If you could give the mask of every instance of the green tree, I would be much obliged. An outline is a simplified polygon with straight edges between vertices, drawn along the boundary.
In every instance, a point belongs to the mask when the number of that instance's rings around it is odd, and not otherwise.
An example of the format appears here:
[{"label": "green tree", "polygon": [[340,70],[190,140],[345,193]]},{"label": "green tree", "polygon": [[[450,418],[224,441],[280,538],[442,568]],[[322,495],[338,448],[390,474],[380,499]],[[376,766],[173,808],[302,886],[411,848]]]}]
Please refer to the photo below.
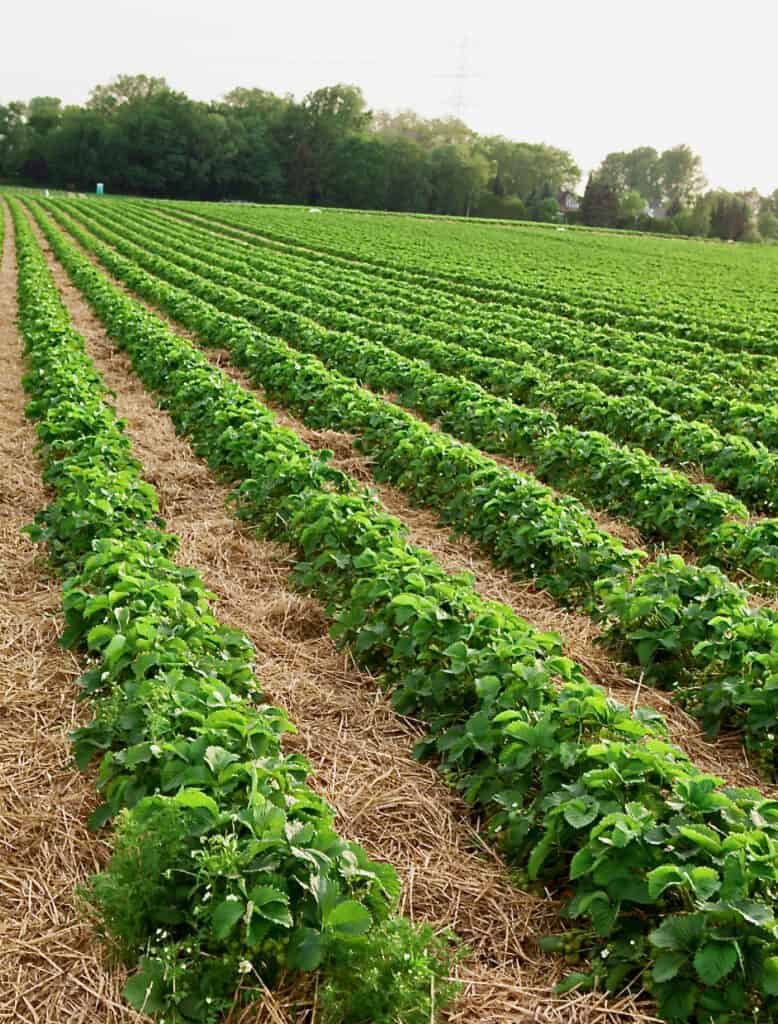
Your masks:
[{"label": "green tree", "polygon": [[367,130],[371,122],[371,113],[367,110],[362,91],[356,86],[340,84],[310,92],[300,104],[291,104],[285,113],[283,127],[285,138],[285,166],[290,195],[298,201],[313,203],[329,203],[328,193],[336,186],[335,175],[336,155],[339,142],[350,133],[360,133]]},{"label": "green tree", "polygon": [[463,122],[455,117],[425,119],[409,109],[395,114],[390,114],[384,111],[377,112],[373,118],[373,131],[391,140],[402,139],[415,143],[428,152],[442,145],[471,145],[478,141],[476,133]]},{"label": "green tree", "polygon": [[652,147],[645,146],[626,152],[614,152],[607,155],[598,171],[598,177],[609,185],[618,193],[625,193],[629,191],[637,191],[650,202],[659,203],[662,198],[661,169],[659,153]]},{"label": "green tree", "polygon": [[106,142],[105,118],[96,110],[74,106],[65,108],[60,124],[50,137],[47,149],[50,179],[53,184],[66,185],[73,182],[79,189],[92,189],[97,181],[104,179],[111,169],[107,163],[105,154]]},{"label": "green tree", "polygon": [[105,113],[109,113],[124,104],[137,101],[149,100],[156,96],[171,91],[170,87],[164,77],[156,77],[143,74],[131,75],[121,74],[109,83],[95,86],[90,93],[87,107]]},{"label": "green tree", "polygon": [[236,88],[226,95],[223,100],[213,108],[223,118],[228,129],[232,155],[225,170],[221,195],[264,202],[276,201],[284,197],[284,175],[282,167],[284,147],[284,118],[293,101],[290,97],[280,97],[260,89]]},{"label": "green tree", "polygon": [[481,148],[491,164],[491,191],[497,196],[518,196],[528,205],[545,187],[554,198],[560,190],[575,188],[582,172],[570,154],[563,150],[542,144],[514,142],[501,136],[494,136],[481,139]]},{"label": "green tree", "polygon": [[671,212],[675,212],[682,207],[690,205],[705,186],[706,181],[702,171],[702,162],[700,157],[694,154],[690,147],[682,144],[664,151],[660,158],[660,177],[663,196]]},{"label": "green tree", "polygon": [[385,139],[386,206],[388,210],[403,211],[427,211],[429,206],[431,187],[428,171],[428,160],[427,155],[420,145],[406,138]]},{"label": "green tree", "polygon": [[590,174],[581,203],[580,219],[582,223],[590,226],[611,227],[616,226],[619,216],[619,200],[615,189],[607,183]]},{"label": "green tree", "polygon": [[480,154],[473,152],[466,145],[444,145],[436,148],[430,153],[428,161],[431,195],[431,212],[467,216],[476,208],[479,196],[485,187],[488,179],[489,167],[487,160]]},{"label": "green tree", "polygon": [[15,177],[20,173],[25,154],[26,134],[25,112],[26,106],[22,101],[13,101],[6,105],[0,105],[0,177]]},{"label": "green tree", "polygon": [[344,207],[385,209],[387,205],[388,184],[387,147],[383,139],[365,134],[352,133],[343,137],[337,142],[330,172],[332,177],[327,192],[327,200],[334,205]]},{"label": "green tree", "polygon": [[752,212],[749,203],[740,196],[723,191],[711,194],[711,211],[710,234],[721,239],[737,241],[742,239],[753,229]]},{"label": "green tree", "polygon": [[758,229],[761,236],[766,239],[771,239],[778,240],[778,216],[768,208],[761,210],[758,219]]},{"label": "green tree", "polygon": [[618,198],[620,219],[628,225],[633,226],[637,224],[639,218],[644,214],[646,207],[646,199],[637,189],[631,189]]}]

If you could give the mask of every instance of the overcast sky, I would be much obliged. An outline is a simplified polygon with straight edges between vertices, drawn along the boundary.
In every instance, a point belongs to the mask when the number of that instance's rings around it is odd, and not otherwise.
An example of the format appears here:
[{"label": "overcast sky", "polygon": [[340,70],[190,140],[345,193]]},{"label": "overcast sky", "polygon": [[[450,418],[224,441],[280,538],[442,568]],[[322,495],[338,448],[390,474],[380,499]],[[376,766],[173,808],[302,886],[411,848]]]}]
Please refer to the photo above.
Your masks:
[{"label": "overcast sky", "polygon": [[300,97],[312,89],[341,81],[360,85],[371,108],[411,108],[428,117],[455,112],[461,97],[464,119],[479,132],[553,144],[571,151],[585,172],[597,165],[606,152],[650,144],[660,150],[684,141],[701,154],[711,186],[769,192],[778,186],[778,139],[776,135],[776,55],[778,51],[778,5],[772,0],[743,0],[730,4],[685,0],[560,2],[427,0],[394,0],[380,4],[354,0],[247,2],[232,0],[121,0],[99,3],[89,0],[14,2],[3,5],[0,29],[4,44],[0,66],[0,102],[53,94],[70,103],[84,102],[92,86],[127,72],[165,76],[172,86],[198,99],[218,98],[235,85],[255,86]]}]

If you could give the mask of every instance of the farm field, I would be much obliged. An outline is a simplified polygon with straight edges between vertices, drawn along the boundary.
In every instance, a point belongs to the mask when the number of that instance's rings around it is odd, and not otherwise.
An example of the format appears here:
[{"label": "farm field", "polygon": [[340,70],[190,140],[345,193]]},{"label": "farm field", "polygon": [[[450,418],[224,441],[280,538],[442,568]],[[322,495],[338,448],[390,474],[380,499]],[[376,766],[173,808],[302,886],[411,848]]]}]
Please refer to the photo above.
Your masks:
[{"label": "farm field", "polygon": [[[5,924],[8,970],[0,1001],[33,1020],[49,1000],[50,1019],[206,1021],[379,1021],[770,1022],[778,1019],[778,250],[554,228],[285,207],[55,197],[2,193],[6,416],[2,454],[29,482],[21,505],[36,524],[20,542],[16,491],[2,495],[16,525],[7,545],[9,640],[20,622],[56,621],[66,658],[48,633],[39,641],[57,697],[12,730],[31,729],[57,751],[49,777],[70,797],[62,844],[78,851],[58,860],[22,823],[31,767],[17,747],[1,753],[20,780],[13,809],[30,850],[8,869],[16,887],[34,860],[63,909],[25,917],[26,947]],[[123,966],[111,969],[71,895],[74,882],[86,887],[89,912]],[[35,570],[33,613],[23,616],[26,575]],[[77,960],[86,981],[74,986],[66,962]],[[5,922],[23,914],[11,900]]]}]

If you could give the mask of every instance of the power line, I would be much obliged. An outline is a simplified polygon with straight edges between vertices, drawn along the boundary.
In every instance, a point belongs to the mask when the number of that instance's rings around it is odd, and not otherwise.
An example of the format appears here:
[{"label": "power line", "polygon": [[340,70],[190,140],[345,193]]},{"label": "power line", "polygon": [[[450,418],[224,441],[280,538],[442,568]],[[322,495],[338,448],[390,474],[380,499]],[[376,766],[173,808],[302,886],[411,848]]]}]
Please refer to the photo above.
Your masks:
[{"label": "power line", "polygon": [[469,105],[467,85],[479,75],[471,70],[470,55],[470,37],[465,35],[460,44],[456,69],[453,73],[441,76],[455,80],[455,91],[453,95],[447,98],[447,103],[451,104],[452,113],[458,120],[463,121],[467,109]]}]

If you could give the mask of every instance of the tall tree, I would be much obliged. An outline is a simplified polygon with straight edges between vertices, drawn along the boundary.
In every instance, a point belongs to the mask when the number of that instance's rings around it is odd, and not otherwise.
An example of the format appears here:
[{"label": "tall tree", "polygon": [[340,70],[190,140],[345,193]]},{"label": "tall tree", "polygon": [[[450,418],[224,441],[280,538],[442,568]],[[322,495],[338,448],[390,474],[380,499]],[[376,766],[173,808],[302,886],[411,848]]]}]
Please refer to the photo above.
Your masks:
[{"label": "tall tree", "polygon": [[487,160],[480,154],[472,152],[469,146],[458,145],[444,145],[436,148],[429,154],[429,169],[431,192],[431,212],[464,216],[470,215],[488,179],[489,168]]},{"label": "tall tree", "polygon": [[744,237],[752,226],[752,214],[751,207],[747,200],[740,196],[722,191],[711,195],[711,201],[710,234],[721,239],[737,241]]},{"label": "tall tree", "polygon": [[124,104],[129,102],[146,100],[172,90],[164,77],[156,77],[143,74],[131,75],[121,74],[109,83],[95,86],[90,93],[87,107],[107,113]]},{"label": "tall tree", "polygon": [[616,190],[609,184],[590,174],[582,200],[580,214],[582,223],[590,226],[611,227],[616,226],[619,215],[619,202]]},{"label": "tall tree", "polygon": [[690,205],[706,185],[706,180],[702,171],[702,161],[700,156],[694,154],[688,145],[682,144],[662,152],[660,159],[660,169],[662,190],[664,198],[672,212],[684,206]]},{"label": "tall tree", "polygon": [[581,176],[581,170],[568,152],[545,144],[514,142],[501,136],[494,136],[481,139],[481,148],[492,164],[491,189],[496,196],[516,196],[527,202],[533,201],[544,188],[554,197],[559,190],[575,188]]},{"label": "tall tree", "polygon": [[621,194],[631,191],[637,191],[650,202],[659,203],[662,198],[661,167],[659,154],[653,147],[645,146],[626,152],[610,152],[603,161],[598,172],[598,177]]},{"label": "tall tree", "polygon": [[18,175],[24,158],[26,142],[26,128],[25,115],[26,105],[20,101],[13,101],[6,105],[0,105],[0,177],[12,177]]}]

